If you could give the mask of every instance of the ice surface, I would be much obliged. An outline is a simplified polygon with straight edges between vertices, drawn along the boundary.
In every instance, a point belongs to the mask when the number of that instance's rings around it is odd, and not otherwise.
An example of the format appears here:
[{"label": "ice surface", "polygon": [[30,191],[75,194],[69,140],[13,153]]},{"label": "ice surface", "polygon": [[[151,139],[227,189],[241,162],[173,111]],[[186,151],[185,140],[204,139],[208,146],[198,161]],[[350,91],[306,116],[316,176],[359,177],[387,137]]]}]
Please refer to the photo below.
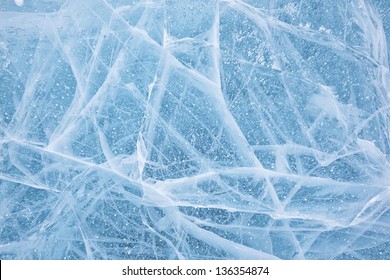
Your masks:
[{"label": "ice surface", "polygon": [[299,0],[84,0],[31,0],[21,1],[5,0],[0,2],[0,259],[382,259],[390,259],[390,76],[389,72],[390,4],[389,0]]},{"label": "ice surface", "polygon": [[15,4],[18,6],[23,6],[24,2],[24,0],[14,0]]}]

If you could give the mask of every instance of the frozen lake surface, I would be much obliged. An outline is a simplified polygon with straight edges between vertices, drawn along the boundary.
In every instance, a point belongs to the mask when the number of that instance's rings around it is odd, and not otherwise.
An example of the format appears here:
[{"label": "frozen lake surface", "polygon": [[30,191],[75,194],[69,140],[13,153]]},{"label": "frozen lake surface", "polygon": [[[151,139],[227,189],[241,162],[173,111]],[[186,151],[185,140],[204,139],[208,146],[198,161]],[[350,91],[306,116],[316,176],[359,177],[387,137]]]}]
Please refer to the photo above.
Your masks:
[{"label": "frozen lake surface", "polygon": [[389,71],[390,1],[386,0],[220,0],[1,0],[0,5],[0,259],[386,259],[390,259],[390,75]]}]

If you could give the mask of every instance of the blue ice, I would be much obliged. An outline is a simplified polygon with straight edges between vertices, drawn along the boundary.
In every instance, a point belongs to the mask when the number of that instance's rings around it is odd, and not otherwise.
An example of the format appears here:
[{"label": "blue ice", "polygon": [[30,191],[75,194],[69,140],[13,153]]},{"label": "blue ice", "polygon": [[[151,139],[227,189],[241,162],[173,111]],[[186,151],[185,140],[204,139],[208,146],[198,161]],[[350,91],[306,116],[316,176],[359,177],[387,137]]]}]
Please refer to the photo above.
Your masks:
[{"label": "blue ice", "polygon": [[0,259],[390,259],[390,75],[389,70],[390,2],[386,0],[347,0],[343,1],[297,0],[54,0],[5,0],[0,2]]}]

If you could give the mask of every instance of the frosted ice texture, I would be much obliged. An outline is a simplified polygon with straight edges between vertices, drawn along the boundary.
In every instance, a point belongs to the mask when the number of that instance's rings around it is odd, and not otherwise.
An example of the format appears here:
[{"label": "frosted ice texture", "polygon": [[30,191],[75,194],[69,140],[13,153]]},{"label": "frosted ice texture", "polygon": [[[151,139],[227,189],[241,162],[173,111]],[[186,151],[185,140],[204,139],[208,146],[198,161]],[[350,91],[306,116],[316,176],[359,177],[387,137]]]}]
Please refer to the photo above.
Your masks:
[{"label": "frosted ice texture", "polygon": [[389,63],[390,2],[386,0],[369,1],[361,0],[330,1],[314,0],[228,0],[222,1],[200,0],[32,0],[20,1],[4,0],[0,5],[0,259],[376,259],[390,259],[390,86]]}]

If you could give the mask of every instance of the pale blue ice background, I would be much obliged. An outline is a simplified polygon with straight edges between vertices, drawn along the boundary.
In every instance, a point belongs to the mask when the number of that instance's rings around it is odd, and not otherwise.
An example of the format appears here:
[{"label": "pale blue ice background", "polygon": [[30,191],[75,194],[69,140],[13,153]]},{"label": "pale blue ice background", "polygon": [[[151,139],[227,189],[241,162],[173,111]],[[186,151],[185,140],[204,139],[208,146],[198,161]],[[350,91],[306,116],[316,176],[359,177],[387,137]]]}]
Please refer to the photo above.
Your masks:
[{"label": "pale blue ice background", "polygon": [[390,0],[53,0],[0,0],[0,259],[382,259],[390,259],[390,76],[389,72]]}]

